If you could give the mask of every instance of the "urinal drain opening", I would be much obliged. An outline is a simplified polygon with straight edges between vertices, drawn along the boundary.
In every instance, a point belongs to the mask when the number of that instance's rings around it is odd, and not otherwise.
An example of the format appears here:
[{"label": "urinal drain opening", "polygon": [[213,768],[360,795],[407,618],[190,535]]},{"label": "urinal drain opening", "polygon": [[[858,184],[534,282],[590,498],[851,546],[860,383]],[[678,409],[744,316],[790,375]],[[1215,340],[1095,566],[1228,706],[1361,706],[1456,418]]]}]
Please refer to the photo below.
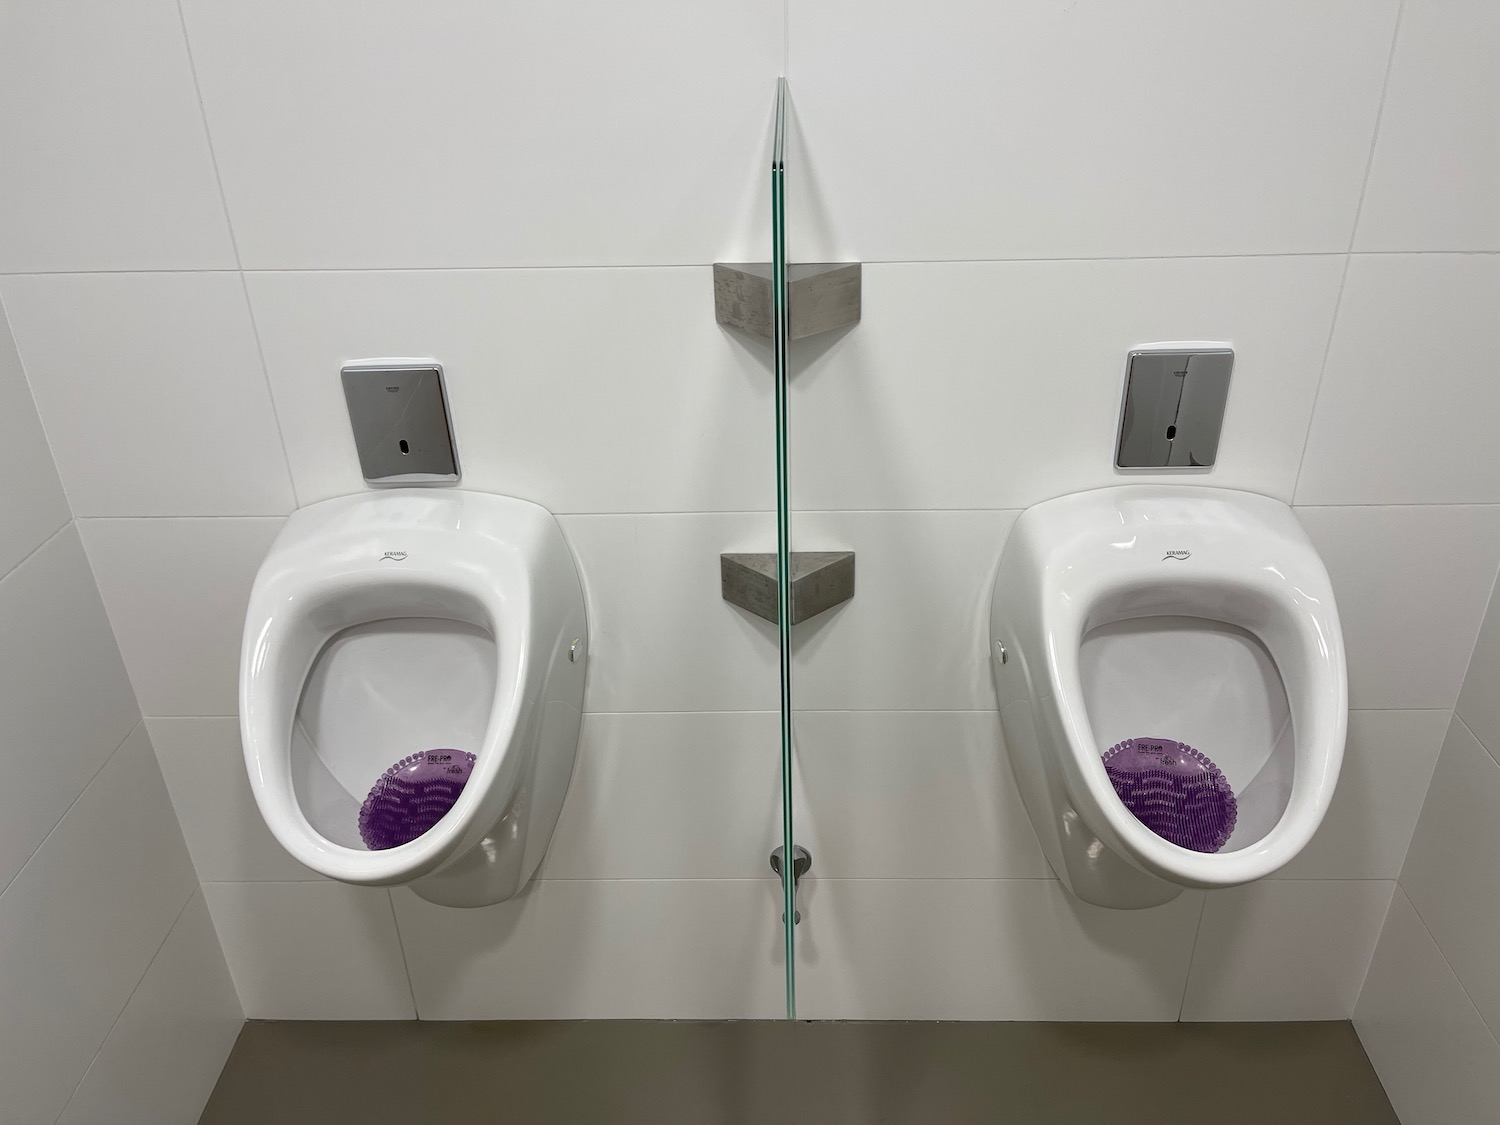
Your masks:
[{"label": "urinal drain opening", "polygon": [[1204,853],[1218,852],[1231,837],[1237,818],[1237,800],[1225,775],[1208,756],[1187,744],[1162,738],[1143,737],[1124,740],[1101,755],[1106,772],[1119,798],[1136,818],[1161,837],[1181,847]]},{"label": "urinal drain opening", "polygon": [[358,823],[361,838],[370,850],[386,850],[414,840],[429,830],[451,809],[466,785],[476,758],[474,754],[454,749],[433,749],[405,757],[385,771],[373,786],[360,809]]}]

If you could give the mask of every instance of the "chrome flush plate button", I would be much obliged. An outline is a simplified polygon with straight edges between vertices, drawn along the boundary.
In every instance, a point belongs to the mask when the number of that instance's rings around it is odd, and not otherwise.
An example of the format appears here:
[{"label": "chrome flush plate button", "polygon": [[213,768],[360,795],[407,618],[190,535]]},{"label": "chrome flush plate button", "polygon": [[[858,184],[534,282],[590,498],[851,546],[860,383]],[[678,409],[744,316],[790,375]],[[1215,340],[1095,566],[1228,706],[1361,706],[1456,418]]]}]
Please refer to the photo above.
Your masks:
[{"label": "chrome flush plate button", "polygon": [[1115,464],[1119,469],[1205,469],[1215,464],[1224,416],[1234,353],[1229,347],[1163,347],[1138,349],[1129,353]]},{"label": "chrome flush plate button", "polygon": [[368,484],[380,486],[456,483],[460,477],[451,420],[441,365],[430,361],[366,361],[345,366],[340,374],[363,476]]}]

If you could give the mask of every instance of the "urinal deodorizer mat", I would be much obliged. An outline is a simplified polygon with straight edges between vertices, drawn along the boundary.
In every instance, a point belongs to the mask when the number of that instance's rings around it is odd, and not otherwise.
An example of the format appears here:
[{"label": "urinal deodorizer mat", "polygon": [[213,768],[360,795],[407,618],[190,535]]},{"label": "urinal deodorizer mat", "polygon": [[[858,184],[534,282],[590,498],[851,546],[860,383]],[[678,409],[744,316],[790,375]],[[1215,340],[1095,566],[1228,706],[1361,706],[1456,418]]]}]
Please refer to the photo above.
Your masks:
[{"label": "urinal deodorizer mat", "polygon": [[1200,852],[1218,852],[1231,837],[1237,818],[1237,801],[1226,777],[1208,756],[1186,744],[1162,738],[1143,737],[1124,740],[1101,755],[1108,776],[1121,801],[1149,829],[1175,845]]},{"label": "urinal deodorizer mat", "polygon": [[474,754],[454,749],[434,749],[404,757],[384,772],[371,789],[360,810],[358,826],[361,838],[370,850],[386,850],[414,840],[430,829],[448,812],[464,789],[476,759]]}]

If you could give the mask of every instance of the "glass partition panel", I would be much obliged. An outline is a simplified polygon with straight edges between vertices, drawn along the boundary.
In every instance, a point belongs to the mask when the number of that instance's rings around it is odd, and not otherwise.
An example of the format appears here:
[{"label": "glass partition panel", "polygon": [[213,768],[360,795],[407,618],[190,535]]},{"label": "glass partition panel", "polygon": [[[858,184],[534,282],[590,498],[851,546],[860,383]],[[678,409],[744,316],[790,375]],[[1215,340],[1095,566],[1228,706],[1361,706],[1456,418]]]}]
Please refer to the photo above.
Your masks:
[{"label": "glass partition panel", "polygon": [[772,196],[772,265],[773,343],[775,392],[777,531],[777,590],[780,682],[780,718],[782,801],[782,877],[785,954],[786,1019],[796,1019],[795,958],[795,872],[792,791],[792,742],[790,548],[787,417],[787,350],[789,338],[785,216],[785,169],[784,162],[787,85],[784,78],[778,80],[771,178]]}]

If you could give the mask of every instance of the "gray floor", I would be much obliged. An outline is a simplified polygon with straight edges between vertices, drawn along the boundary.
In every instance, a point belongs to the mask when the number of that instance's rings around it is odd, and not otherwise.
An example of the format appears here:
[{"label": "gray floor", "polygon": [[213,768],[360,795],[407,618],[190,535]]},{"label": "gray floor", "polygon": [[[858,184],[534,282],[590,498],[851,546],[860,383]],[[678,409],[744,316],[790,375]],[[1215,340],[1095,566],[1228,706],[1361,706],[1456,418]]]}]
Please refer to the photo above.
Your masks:
[{"label": "gray floor", "polygon": [[639,1022],[374,1023],[252,1022],[246,1025],[200,1121],[205,1125],[383,1125],[517,1123],[528,1125],[777,1123],[1016,1123],[1020,1125],[1393,1125],[1398,1121],[1349,1023],[1197,1024]]}]

